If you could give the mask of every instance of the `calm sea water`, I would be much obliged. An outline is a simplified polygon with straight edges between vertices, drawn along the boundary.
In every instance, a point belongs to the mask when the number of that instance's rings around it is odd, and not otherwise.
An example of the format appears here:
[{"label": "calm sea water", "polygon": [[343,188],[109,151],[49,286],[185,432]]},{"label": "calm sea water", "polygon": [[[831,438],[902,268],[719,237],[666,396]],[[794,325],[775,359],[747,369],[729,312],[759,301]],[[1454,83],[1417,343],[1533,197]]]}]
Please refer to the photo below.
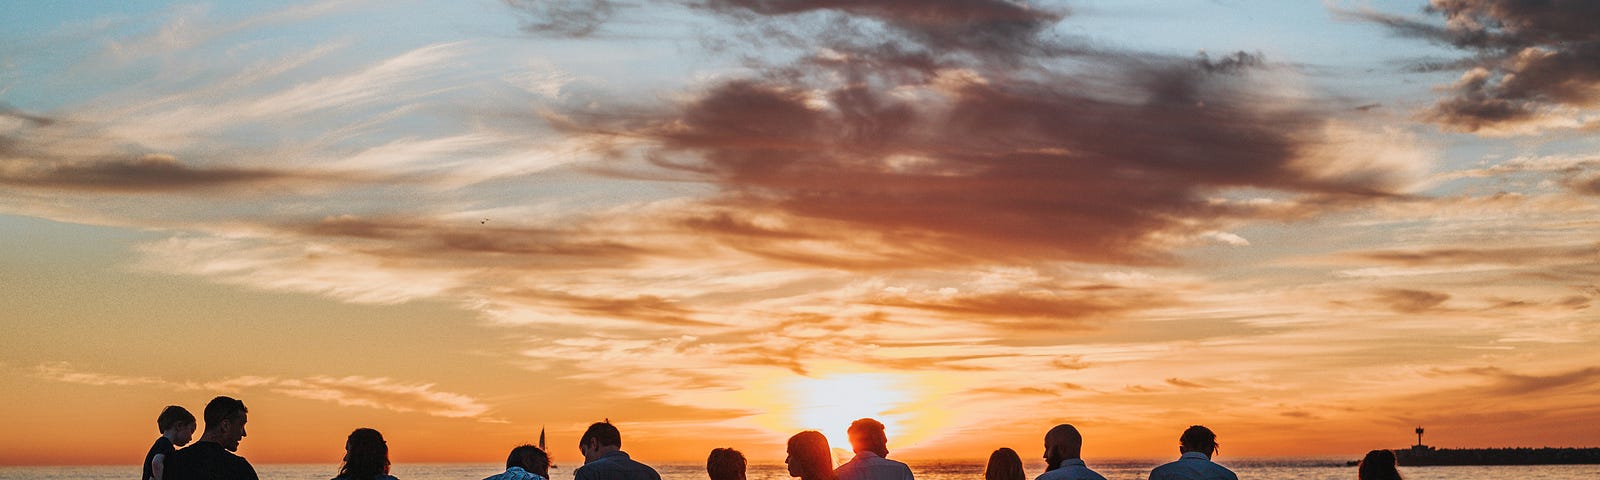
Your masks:
[{"label": "calm sea water", "polygon": [[[1544,466],[1401,467],[1401,471],[1407,480],[1600,480],[1600,465],[1557,465]],[[1238,473],[1241,480],[1355,480],[1356,468],[1345,466],[1343,458],[1294,458],[1230,459],[1222,458],[1221,463]],[[73,467],[0,467],[0,480],[125,480],[139,475],[137,466],[77,466]],[[403,480],[476,480],[502,471],[500,464],[396,464],[391,473]],[[943,463],[911,462],[912,469],[919,480],[982,480],[983,465],[978,463]],[[270,464],[256,466],[261,478],[272,480],[328,480],[336,471],[338,466],[325,464],[303,465]],[[1088,465],[1111,480],[1146,480],[1150,469],[1164,461],[1142,459],[1138,460],[1091,460]],[[708,480],[702,464],[655,464],[665,480]],[[790,480],[782,464],[774,465],[752,465],[747,472],[748,480]],[[571,480],[571,468],[552,470],[553,480]],[[1042,464],[1030,464],[1026,470],[1030,477],[1042,473]]]}]

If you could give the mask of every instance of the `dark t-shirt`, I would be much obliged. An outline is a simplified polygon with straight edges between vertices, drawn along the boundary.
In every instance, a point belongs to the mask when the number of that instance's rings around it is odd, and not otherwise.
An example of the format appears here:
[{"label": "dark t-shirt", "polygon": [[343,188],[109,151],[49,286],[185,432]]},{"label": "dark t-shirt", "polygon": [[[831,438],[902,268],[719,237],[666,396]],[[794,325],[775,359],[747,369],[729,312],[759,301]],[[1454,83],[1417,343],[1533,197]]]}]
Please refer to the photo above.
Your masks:
[{"label": "dark t-shirt", "polygon": [[217,442],[201,441],[168,455],[164,465],[165,471],[163,480],[258,480],[257,474],[247,460],[228,451]]},{"label": "dark t-shirt", "polygon": [[144,459],[143,466],[143,474],[140,480],[148,480],[153,477],[154,473],[151,464],[154,457],[159,454],[171,458],[172,454],[176,451],[173,443],[164,436],[160,436],[155,442]]}]

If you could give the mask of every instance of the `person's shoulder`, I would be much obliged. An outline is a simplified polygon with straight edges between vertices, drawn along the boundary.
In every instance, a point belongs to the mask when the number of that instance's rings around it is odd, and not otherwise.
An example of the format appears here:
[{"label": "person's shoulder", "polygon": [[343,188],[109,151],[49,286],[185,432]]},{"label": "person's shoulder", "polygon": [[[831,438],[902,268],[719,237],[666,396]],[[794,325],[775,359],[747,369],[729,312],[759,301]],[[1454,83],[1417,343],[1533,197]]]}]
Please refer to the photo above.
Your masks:
[{"label": "person's shoulder", "polygon": [[1177,468],[1178,462],[1174,461],[1172,462],[1164,463],[1152,469],[1150,478],[1155,479],[1164,474]]},{"label": "person's shoulder", "polygon": [[258,478],[257,473],[247,459],[234,453],[223,450],[226,458],[235,474],[242,478],[253,480]]},{"label": "person's shoulder", "polygon": [[899,469],[904,471],[908,475],[912,474],[908,464],[895,460],[889,459],[885,459],[891,462]]},{"label": "person's shoulder", "polygon": [[1070,468],[1064,466],[1056,469],[1047,471],[1037,476],[1035,480],[1069,480],[1073,477]]}]

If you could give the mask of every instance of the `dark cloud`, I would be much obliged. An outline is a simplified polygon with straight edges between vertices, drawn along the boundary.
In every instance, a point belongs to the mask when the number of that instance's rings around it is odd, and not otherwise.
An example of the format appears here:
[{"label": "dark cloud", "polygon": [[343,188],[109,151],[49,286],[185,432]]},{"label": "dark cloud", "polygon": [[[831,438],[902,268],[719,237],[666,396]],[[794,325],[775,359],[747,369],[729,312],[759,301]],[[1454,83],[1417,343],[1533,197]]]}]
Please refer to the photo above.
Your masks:
[{"label": "dark cloud", "polygon": [[1549,392],[1553,390],[1585,389],[1593,390],[1594,387],[1600,387],[1600,367],[1587,367],[1546,375],[1534,375],[1518,373],[1493,366],[1458,369],[1435,369],[1431,374],[1438,375],[1470,375],[1489,379],[1489,384],[1476,388],[1485,393],[1501,396],[1515,396]]},{"label": "dark cloud", "polygon": [[[1259,96],[1249,91],[1249,71],[1260,66],[1258,58],[1243,53],[1220,59],[1150,59],[1120,67],[1121,81],[1111,85],[1054,75],[1039,79],[961,77],[899,78],[843,59],[828,68],[870,75],[865,81],[823,85],[790,76],[734,80],[716,85],[678,110],[641,125],[636,115],[616,115],[601,111],[568,112],[565,126],[603,135],[624,135],[655,140],[661,149],[651,156],[658,166],[703,177],[723,187],[719,214],[689,224],[750,251],[772,255],[803,255],[786,249],[797,236],[874,240],[916,253],[917,261],[1049,257],[1108,263],[1157,263],[1169,260],[1163,250],[1171,240],[1196,235],[1253,212],[1210,200],[1222,189],[1255,187],[1338,199],[1387,195],[1385,171],[1340,176],[1312,175],[1296,163],[1307,151],[1325,147],[1318,138],[1327,116],[1320,109],[1257,108],[1284,99]],[[754,228],[754,218],[788,218],[787,226]],[[908,98],[906,89],[920,89],[933,98]],[[833,257],[813,263],[843,262]]]},{"label": "dark cloud", "polygon": [[1001,0],[705,0],[700,6],[728,13],[751,13],[768,16],[784,16],[817,12],[833,12],[856,18],[868,18],[877,20],[915,45],[937,52],[959,51],[1008,56],[1042,52],[1051,48],[1044,34],[1067,14],[1063,11],[1046,9],[1024,2]]},{"label": "dark cloud", "polygon": [[486,225],[475,221],[452,222],[390,218],[366,218],[346,215],[325,218],[315,221],[279,225],[283,230],[311,238],[337,242],[345,248],[371,256],[398,261],[411,261],[423,266],[446,261],[448,265],[467,266],[477,260],[485,267],[516,269],[533,266],[548,270],[624,267],[653,250],[609,238],[604,234],[588,231],[579,222],[564,228],[547,228]]},{"label": "dark cloud", "polygon": [[520,29],[529,34],[571,37],[586,37],[595,34],[599,28],[612,18],[617,7],[616,2],[609,0],[504,0],[505,4],[518,14],[520,21]]},{"label": "dark cloud", "polygon": [[1088,368],[1093,365],[1083,361],[1081,356],[1067,356],[1056,358],[1052,360],[1050,366],[1054,368],[1069,370],[1080,370]]},{"label": "dark cloud", "polygon": [[[22,120],[29,123],[34,126],[43,127],[51,126],[56,124],[58,120],[54,118],[46,116],[31,114],[0,102],[0,117],[8,117]],[[6,139],[2,136],[0,136],[0,142]]]},{"label": "dark cloud", "polygon": [[1207,388],[1205,385],[1190,381],[1177,378],[1168,378],[1164,380],[1167,384],[1182,388],[1198,389],[1203,388]]},{"label": "dark cloud", "polygon": [[1474,52],[1475,57],[1460,80],[1451,89],[1453,95],[1440,101],[1427,116],[1450,129],[1468,132],[1535,122],[1560,107],[1589,109],[1600,105],[1600,22],[1600,3],[1584,0],[1433,0],[1425,12],[1444,17],[1444,26],[1376,12],[1355,12],[1349,14],[1384,25],[1403,36],[1423,38]]},{"label": "dark cloud", "polygon": [[316,176],[276,170],[226,167],[196,167],[182,164],[172,156],[148,154],[124,158],[107,158],[79,161],[49,162],[29,162],[0,170],[0,184],[21,187],[129,193],[178,191],[228,188],[284,182],[317,180]]},{"label": "dark cloud", "polygon": [[1451,298],[1449,294],[1428,291],[1405,289],[1385,289],[1379,291],[1373,301],[1399,313],[1415,314],[1437,309],[1445,302]]},{"label": "dark cloud", "polygon": [[226,166],[207,166],[205,162],[185,161],[174,155],[139,151],[122,141],[56,118],[31,114],[0,104],[0,116],[22,120],[10,130],[0,130],[0,187],[11,187],[109,193],[220,192],[230,193],[245,192],[260,193],[272,187],[298,187],[369,182],[372,178],[340,173]]},{"label": "dark cloud", "polygon": [[1540,261],[1578,261],[1591,260],[1600,254],[1600,245],[1582,246],[1522,247],[1470,248],[1447,248],[1404,250],[1383,250],[1351,253],[1347,255],[1360,260],[1407,266],[1486,264],[1529,264]]},{"label": "dark cloud", "polygon": [[1570,177],[1564,182],[1567,187],[1574,192],[1585,195],[1600,197],[1600,171],[1592,174],[1586,174],[1574,175]]},{"label": "dark cloud", "polygon": [[1075,287],[1042,291],[1010,291],[1002,293],[956,294],[929,297],[887,294],[880,295],[866,301],[874,305],[909,308],[949,314],[1011,329],[1060,331],[1089,329],[1105,318],[1141,308],[1153,308],[1171,304],[1173,300],[1153,292],[1106,286]]},{"label": "dark cloud", "polygon": [[652,295],[640,295],[623,298],[611,298],[577,295],[560,292],[537,291],[539,292],[518,292],[517,297],[522,300],[588,317],[630,320],[655,325],[678,327],[699,327],[716,326],[716,323],[693,319],[694,311],[672,300]]},{"label": "dark cloud", "polygon": [[982,387],[968,390],[962,393],[969,395],[986,396],[992,395],[1005,398],[1009,398],[1017,396],[1041,396],[1056,397],[1061,395],[1061,392],[1047,388],[1033,387]]}]

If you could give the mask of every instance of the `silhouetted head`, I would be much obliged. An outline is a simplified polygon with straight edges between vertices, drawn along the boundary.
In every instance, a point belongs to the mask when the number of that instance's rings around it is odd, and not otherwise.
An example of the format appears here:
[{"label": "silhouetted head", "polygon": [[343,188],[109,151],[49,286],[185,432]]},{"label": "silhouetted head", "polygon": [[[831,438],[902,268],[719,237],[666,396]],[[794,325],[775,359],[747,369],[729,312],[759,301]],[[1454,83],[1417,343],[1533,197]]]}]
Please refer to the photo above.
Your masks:
[{"label": "silhouetted head", "polygon": [[1180,453],[1197,452],[1204,454],[1209,457],[1214,454],[1218,446],[1215,433],[1206,427],[1199,425],[1193,425],[1184,431],[1180,438]]},{"label": "silhouetted head", "polygon": [[157,421],[159,431],[164,435],[168,435],[175,446],[184,446],[191,440],[196,428],[196,418],[184,407],[174,405],[165,407],[158,417]]},{"label": "silhouetted head", "polygon": [[1391,450],[1372,450],[1365,455],[1358,466],[1358,480],[1402,480],[1397,468],[1397,458]]},{"label": "silhouetted head", "polygon": [[548,473],[550,462],[547,453],[536,446],[528,444],[516,446],[510,453],[506,461],[506,468],[519,467],[528,472],[540,475],[542,477],[549,478]]},{"label": "silhouetted head", "polygon": [[789,475],[793,477],[799,477],[805,480],[835,480],[834,467],[830,448],[826,437],[818,431],[807,430],[796,434],[789,439],[787,445],[787,456],[785,460]]},{"label": "silhouetted head", "polygon": [[732,448],[718,448],[711,451],[707,460],[706,467],[710,480],[746,480],[746,471],[747,461],[742,453]]},{"label": "silhouetted head", "polygon": [[584,455],[586,463],[597,459],[602,455],[606,453],[620,450],[622,443],[619,430],[607,421],[597,422],[590,425],[580,439],[579,450]]},{"label": "silhouetted head", "polygon": [[1060,424],[1048,431],[1044,438],[1044,458],[1047,462],[1047,470],[1053,470],[1060,468],[1060,464],[1066,460],[1080,458],[1083,439],[1080,433],[1072,424]]},{"label": "silhouetted head", "polygon": [[984,475],[984,480],[1027,480],[1020,457],[1015,451],[1009,448],[1001,448],[994,451],[989,458]]},{"label": "silhouetted head", "polygon": [[853,421],[847,431],[849,441],[854,452],[872,451],[881,457],[887,457],[888,453],[885,429],[883,424],[871,418],[864,418]]},{"label": "silhouetted head", "polygon": [[346,453],[339,471],[338,477],[351,480],[371,480],[387,474],[390,466],[387,444],[379,431],[369,428],[358,428],[349,435],[345,445]]},{"label": "silhouetted head", "polygon": [[229,451],[236,451],[243,437],[248,436],[245,427],[248,419],[247,415],[248,411],[242,401],[224,396],[219,396],[209,401],[204,411],[205,429],[201,440],[216,442]]}]

